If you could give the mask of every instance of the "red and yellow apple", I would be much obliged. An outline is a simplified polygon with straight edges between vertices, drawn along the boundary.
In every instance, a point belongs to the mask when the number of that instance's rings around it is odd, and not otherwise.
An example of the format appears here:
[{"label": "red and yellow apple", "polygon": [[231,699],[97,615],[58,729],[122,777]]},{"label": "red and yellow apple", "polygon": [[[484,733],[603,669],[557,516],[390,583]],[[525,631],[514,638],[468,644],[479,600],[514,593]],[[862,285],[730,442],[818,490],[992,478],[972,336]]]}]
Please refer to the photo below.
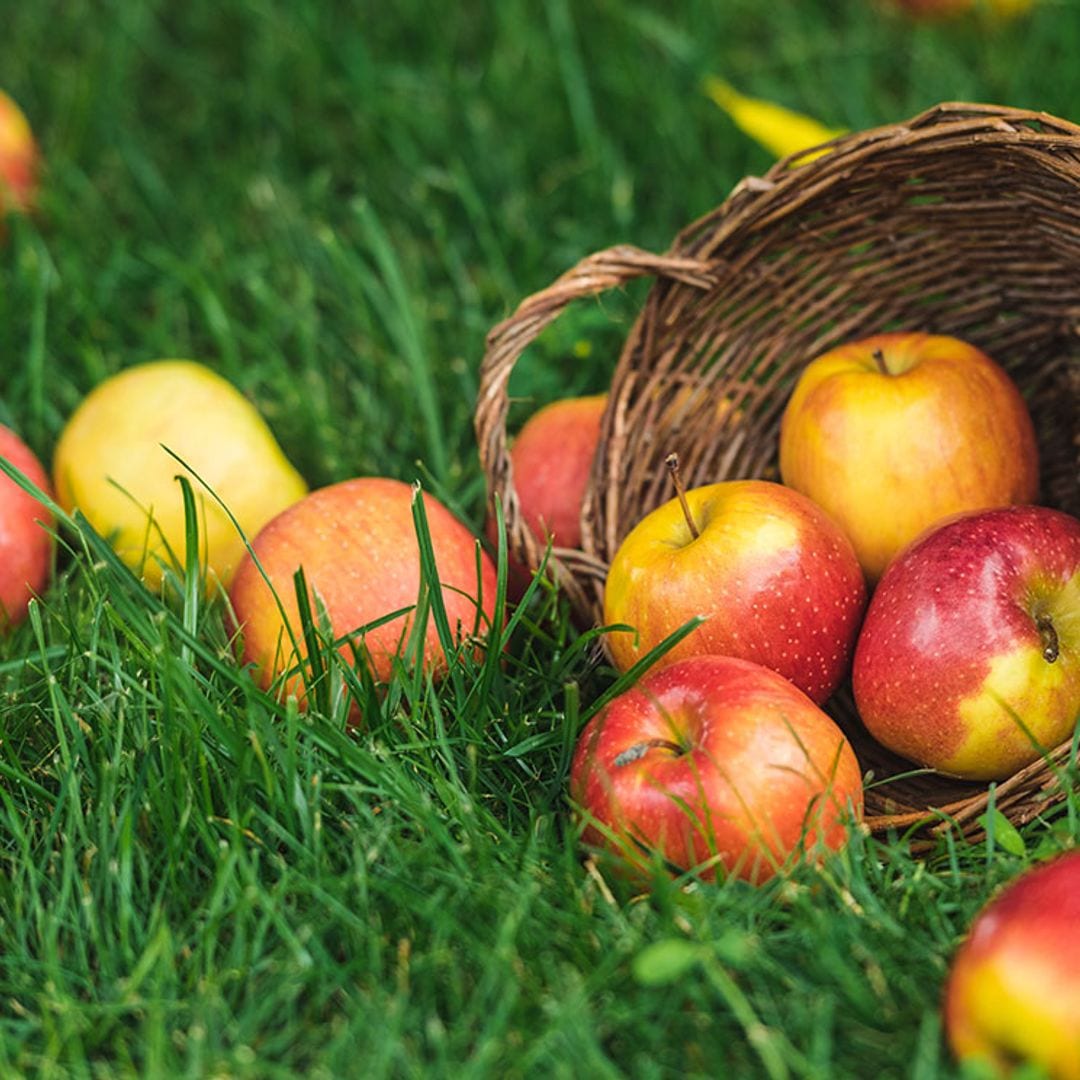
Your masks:
[{"label": "red and yellow apple", "polygon": [[610,630],[606,640],[614,665],[624,671],[693,617],[705,620],[665,655],[664,663],[702,654],[729,655],[761,663],[785,676],[819,704],[829,697],[846,674],[866,599],[865,582],[850,542],[825,512],[800,493],[771,481],[739,480],[694,488],[685,493],[686,511],[677,497],[646,515],[622,541],[612,560],[605,583],[604,618],[607,625],[624,624],[631,630]]},{"label": "red and yellow apple", "polygon": [[982,351],[954,337],[910,332],[881,334],[836,348],[812,361],[803,371],[788,402],[781,421],[779,460],[782,481],[820,504],[848,534],[871,584],[876,582],[893,556],[933,523],[966,510],[1037,501],[1038,455],[1032,421],[1026,403],[1009,375]]},{"label": "red and yellow apple", "polygon": [[249,538],[268,521],[307,492],[306,482],[286,458],[260,412],[231,383],[205,365],[185,360],[162,360],[132,366],[100,383],[82,400],[63,429],[54,453],[53,478],[59,501],[66,510],[79,509],[101,534],[111,539],[118,554],[152,588],[160,587],[165,567],[186,559],[186,530],[183,497],[175,478],[187,471],[165,448],[188,465],[198,511],[200,558],[209,582],[227,586],[244,552],[244,541],[228,514],[203,485],[203,481],[226,506]]},{"label": "red and yellow apple", "polygon": [[831,718],[785,678],[760,665],[731,657],[697,656],[649,672],[637,685],[610,701],[586,726],[579,737],[571,767],[570,794],[585,822],[582,843],[611,855],[632,872],[646,870],[658,858],[678,871],[698,870],[703,876],[732,875],[760,884],[800,854],[840,848],[846,841],[848,823],[861,817],[863,802],[861,771],[849,742]]},{"label": "red and yellow apple", "polygon": [[35,200],[39,163],[39,151],[28,121],[19,106],[6,94],[0,90],[0,214],[12,210],[25,212],[31,209]]},{"label": "red and yellow apple", "polygon": [[1071,851],[1023,873],[981,909],[953,960],[946,986],[943,1012],[948,1042],[959,1060],[980,1059],[1004,1077],[1020,1064],[1033,1065],[1052,1080],[1080,1080],[1080,851]]},{"label": "red and yellow apple", "polygon": [[856,707],[867,729],[880,743],[921,765],[970,780],[1004,778],[1070,738],[1080,715],[1080,520],[1045,506],[1016,506],[967,513],[935,527],[898,556],[884,574],[870,602],[856,647],[852,675]]},{"label": "red and yellow apple", "polygon": [[[341,655],[351,660],[355,646],[362,644],[369,658],[372,677],[378,682],[389,681],[394,659],[404,655],[412,624],[411,611],[367,631],[360,639],[356,632],[394,612],[417,604],[421,582],[420,555],[413,514],[414,489],[403,482],[388,478],[368,477],[347,480],[314,491],[269,521],[251,545],[262,569],[246,554],[229,590],[233,615],[242,634],[244,662],[252,665],[257,679],[267,688],[307,658],[293,579],[301,567],[312,594],[312,611],[324,606],[335,639],[357,635],[340,646]],[[449,625],[463,644],[489,628],[494,610],[496,585],[494,565],[470,530],[433,496],[422,495]],[[447,662],[433,620],[429,619],[422,647],[422,667],[436,676],[444,672]],[[287,688],[301,696],[299,675],[286,678]]]},{"label": "red and yellow apple", "polygon": [[[43,591],[48,581],[51,563],[52,538],[49,530],[53,524],[52,516],[47,509],[6,474],[0,473],[0,631],[13,627],[25,618],[30,597]],[[21,472],[44,492],[51,493],[48,477],[38,458],[16,433],[0,424],[0,456]]]},{"label": "red and yellow apple", "polygon": [[[530,416],[515,438],[510,451],[513,484],[518,497],[521,515],[537,542],[543,547],[550,539],[554,547],[572,549],[580,547],[582,507],[599,438],[600,422],[607,399],[606,393],[588,396],[562,399],[545,406]],[[519,596],[528,585],[531,575],[521,561],[511,558],[510,563],[511,592]],[[495,518],[489,517],[486,533],[492,544],[497,542]]]}]

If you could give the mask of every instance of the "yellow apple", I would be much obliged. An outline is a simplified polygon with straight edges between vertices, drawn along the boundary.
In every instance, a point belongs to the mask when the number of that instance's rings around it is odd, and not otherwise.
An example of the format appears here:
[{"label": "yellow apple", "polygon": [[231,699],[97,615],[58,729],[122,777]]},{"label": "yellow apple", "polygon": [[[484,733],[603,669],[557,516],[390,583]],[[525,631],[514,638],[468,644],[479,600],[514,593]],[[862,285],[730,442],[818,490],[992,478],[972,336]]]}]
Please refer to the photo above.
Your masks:
[{"label": "yellow apple", "polygon": [[[131,367],[99,384],[79,405],[64,428],[55,451],[52,474],[59,502],[68,510],[79,509],[99,532],[111,539],[118,554],[153,589],[161,584],[164,567],[186,560],[185,521],[181,488],[175,478],[186,471],[165,448],[177,455],[224,502],[248,537],[253,537],[266,522],[307,493],[307,484],[286,458],[259,412],[231,383],[201,363],[185,360],[161,360]],[[227,587],[244,551],[244,542],[226,513],[194,475],[188,475],[197,498],[201,563],[209,581]]]},{"label": "yellow apple", "polygon": [[820,504],[848,534],[869,581],[874,584],[896,553],[936,522],[961,512],[1037,500],[1038,454],[1032,421],[1025,402],[1009,375],[980,349],[953,337],[912,332],[880,334],[839,347],[810,362],[795,385],[781,421],[779,460],[782,481]]},{"label": "yellow apple", "polygon": [[8,95],[0,90],[0,212],[7,210],[27,211],[32,206],[36,187],[39,153],[29,124],[23,112]]}]

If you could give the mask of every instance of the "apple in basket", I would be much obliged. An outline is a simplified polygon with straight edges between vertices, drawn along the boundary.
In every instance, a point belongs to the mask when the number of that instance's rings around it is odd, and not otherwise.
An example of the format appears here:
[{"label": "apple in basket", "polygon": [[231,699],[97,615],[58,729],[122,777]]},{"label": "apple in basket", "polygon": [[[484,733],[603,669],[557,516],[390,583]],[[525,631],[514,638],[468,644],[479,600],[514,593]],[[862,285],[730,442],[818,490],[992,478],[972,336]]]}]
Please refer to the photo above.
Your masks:
[{"label": "apple in basket", "polygon": [[946,986],[943,1012],[948,1043],[960,1060],[980,1059],[1002,1076],[1021,1064],[1038,1067],[1038,1075],[1060,1080],[1080,1080],[1080,851],[1071,851],[1021,874],[988,903],[977,916],[954,958]]},{"label": "apple in basket", "polygon": [[980,349],[953,337],[910,332],[874,335],[833,349],[806,365],[789,399],[781,421],[779,460],[782,481],[820,504],[848,534],[871,584],[878,579],[892,557],[932,523],[966,510],[1037,501],[1038,458],[1033,424],[1024,399],[1008,374]]},{"label": "apple in basket", "polygon": [[1080,716],[1080,519],[1045,506],[1016,506],[970,512],[938,525],[901,553],[885,572],[869,604],[855,651],[852,678],[856,707],[867,729],[879,742],[915,762],[965,779],[984,780],[1006,777],[1068,739]]},{"label": "apple in basket", "polygon": [[852,546],[837,524],[807,497],[778,483],[761,480],[733,480],[683,491],[675,473],[678,496],[646,515],[622,541],[612,560],[605,582],[604,620],[611,628],[606,641],[615,666],[624,671],[695,616],[705,620],[666,654],[663,663],[703,654],[730,655],[760,663],[782,674],[819,704],[827,699],[847,673],[866,598],[866,586]]},{"label": "apple in basket", "polygon": [[583,844],[613,858],[618,869],[639,877],[660,860],[676,872],[696,869],[706,877],[732,875],[760,884],[797,857],[843,846],[849,822],[861,817],[863,801],[861,773],[853,751],[841,730],[827,714],[787,680],[759,664],[724,656],[695,656],[651,671],[632,688],[612,700],[582,729],[572,761],[569,793],[584,821]]}]

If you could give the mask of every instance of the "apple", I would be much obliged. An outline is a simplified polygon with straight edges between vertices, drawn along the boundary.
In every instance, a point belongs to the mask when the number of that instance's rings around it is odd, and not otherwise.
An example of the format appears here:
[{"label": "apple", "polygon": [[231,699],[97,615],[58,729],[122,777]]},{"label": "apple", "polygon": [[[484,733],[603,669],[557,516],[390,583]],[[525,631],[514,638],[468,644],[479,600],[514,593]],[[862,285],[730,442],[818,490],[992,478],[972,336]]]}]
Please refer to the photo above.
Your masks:
[{"label": "apple", "polygon": [[932,523],[963,511],[1037,500],[1038,456],[1032,420],[1024,400],[1009,375],[982,351],[954,337],[910,332],[879,334],[835,348],[814,360],[803,370],[782,415],[779,450],[781,480],[820,504],[848,534],[871,584],[875,583],[892,557]]},{"label": "apple", "polygon": [[1053,1080],[1080,1080],[1080,851],[1071,851],[1022,873],[982,908],[954,957],[946,985],[943,1009],[946,1037],[958,1059],[980,1059],[1004,1076],[1019,1064],[1032,1064]]},{"label": "apple", "polygon": [[1035,0],[893,0],[895,6],[914,18],[950,18],[974,12],[989,14],[994,17],[1009,18],[1023,14],[1030,10],[1034,5]]},{"label": "apple", "polygon": [[819,704],[827,699],[847,673],[867,594],[864,579],[850,542],[828,515],[805,496],[778,483],[762,480],[733,480],[688,490],[644,516],[623,540],[612,559],[605,582],[604,618],[607,625],[626,624],[632,630],[609,630],[606,643],[615,666],[624,671],[695,615],[706,620],[665,655],[664,663],[702,654],[724,654],[759,662],[787,677]]},{"label": "apple", "polygon": [[39,152],[29,124],[23,112],[8,95],[0,90],[0,212],[9,210],[28,211],[32,206],[35,198],[39,163]]},{"label": "apple", "polygon": [[[523,425],[509,450],[512,475],[522,517],[542,551],[550,538],[553,546],[570,549],[579,548],[581,543],[581,511],[599,438],[601,417],[607,401],[606,393],[562,399],[537,410]],[[513,595],[520,596],[531,581],[531,572],[518,560],[512,557],[509,568]],[[497,543],[495,517],[489,516],[485,534],[493,545]]]},{"label": "apple", "polygon": [[867,729],[882,744],[921,765],[965,779],[988,780],[1006,777],[1069,738],[1080,716],[1080,519],[1044,506],[1017,506],[970,512],[934,527],[898,556],[884,574],[870,602],[855,650],[852,678],[856,707]]},{"label": "apple", "polygon": [[612,700],[585,726],[578,740],[571,765],[570,794],[585,819],[582,843],[617,856],[634,872],[644,871],[657,856],[679,872],[697,868],[709,879],[719,872],[759,884],[771,877],[794,856],[822,848],[838,850],[847,839],[847,822],[861,818],[863,801],[860,769],[850,744],[832,718],[786,679],[759,664],[731,657],[695,656],[649,672],[637,685]]},{"label": "apple", "polygon": [[258,410],[229,382],[205,365],[189,360],[162,360],[132,366],[98,385],[86,396],[66,423],[54,452],[53,475],[58,498],[65,510],[80,509],[97,531],[111,538],[120,557],[154,590],[161,585],[164,567],[186,558],[185,522],[182,492],[175,478],[186,471],[167,448],[187,464],[198,507],[200,555],[209,583],[227,587],[244,551],[244,540],[231,519],[194,473],[222,500],[247,536],[252,536],[273,516],[306,494],[307,484],[285,456]]},{"label": "apple", "polygon": [[[413,487],[391,478],[363,477],[350,479],[314,491],[269,521],[251,544],[261,567],[247,553],[237,571],[229,593],[234,618],[243,636],[243,662],[251,664],[258,681],[267,689],[306,657],[293,578],[301,567],[312,594],[312,611],[324,606],[335,640],[417,602],[421,580],[419,547],[413,516]],[[494,565],[470,530],[434,497],[424,493],[424,505],[449,624],[463,644],[490,626],[495,605],[496,581]],[[390,679],[394,659],[401,656],[410,634],[412,613],[405,613],[367,632],[363,639],[374,681],[385,682]],[[422,652],[422,667],[437,677],[448,665],[432,618],[428,624]],[[289,690],[300,695],[298,676],[285,679]],[[352,659],[354,641],[340,645],[342,656]]]},{"label": "apple", "polygon": [[[44,590],[50,574],[52,542],[50,530],[54,520],[48,510],[7,475],[0,472],[0,630],[11,629],[25,618],[30,598]],[[0,425],[0,456],[21,472],[44,492],[51,494],[48,476],[39,459],[17,434],[7,427]]]}]

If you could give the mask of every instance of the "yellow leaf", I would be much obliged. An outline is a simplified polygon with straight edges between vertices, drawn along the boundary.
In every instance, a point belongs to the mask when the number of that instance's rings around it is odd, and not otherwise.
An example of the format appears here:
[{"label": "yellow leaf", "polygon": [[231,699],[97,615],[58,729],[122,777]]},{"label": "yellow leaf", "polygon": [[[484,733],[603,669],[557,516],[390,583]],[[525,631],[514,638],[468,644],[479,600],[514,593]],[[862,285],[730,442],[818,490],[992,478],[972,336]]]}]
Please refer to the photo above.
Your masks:
[{"label": "yellow leaf", "polygon": [[[779,158],[819,145],[845,133],[845,129],[829,128],[810,117],[765,100],[743,96],[725,81],[715,76],[707,76],[704,82],[704,90],[709,97],[732,118],[737,127]],[[809,161],[815,154],[804,157],[803,161]]]}]

